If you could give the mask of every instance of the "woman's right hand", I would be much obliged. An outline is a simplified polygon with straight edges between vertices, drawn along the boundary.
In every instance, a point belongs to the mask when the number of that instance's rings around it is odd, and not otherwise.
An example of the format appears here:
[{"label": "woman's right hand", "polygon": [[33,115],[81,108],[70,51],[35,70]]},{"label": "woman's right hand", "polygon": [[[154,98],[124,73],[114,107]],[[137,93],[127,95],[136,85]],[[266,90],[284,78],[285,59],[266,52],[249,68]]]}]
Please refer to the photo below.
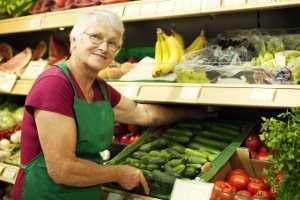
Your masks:
[{"label": "woman's right hand", "polygon": [[146,194],[149,194],[150,189],[142,171],[141,170],[134,167],[132,167],[128,165],[119,165],[117,169],[118,169],[116,173],[117,177],[117,182],[124,188],[128,190],[131,190],[137,186],[141,184],[143,187]]}]

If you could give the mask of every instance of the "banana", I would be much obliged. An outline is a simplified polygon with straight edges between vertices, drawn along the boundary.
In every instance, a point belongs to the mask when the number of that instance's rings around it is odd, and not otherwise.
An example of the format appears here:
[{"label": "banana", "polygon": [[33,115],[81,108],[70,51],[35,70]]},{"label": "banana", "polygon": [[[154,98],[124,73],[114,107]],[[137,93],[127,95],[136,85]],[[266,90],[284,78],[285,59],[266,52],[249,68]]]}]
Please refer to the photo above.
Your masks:
[{"label": "banana", "polygon": [[184,49],[184,45],[185,47],[183,37],[173,29],[171,29],[171,32],[172,34],[183,49]]},{"label": "banana", "polygon": [[188,53],[192,51],[195,51],[201,49],[205,47],[207,41],[206,40],[206,36],[205,38],[204,32],[202,29],[201,32],[194,40],[185,50],[185,51],[183,52]]},{"label": "banana", "polygon": [[[155,77],[160,76],[160,75],[162,72],[162,68],[164,67],[165,63],[168,63],[169,55],[169,50],[167,44],[165,40],[162,36],[163,31],[159,28],[157,30],[157,49],[155,49],[155,57],[156,63],[152,71],[152,76]],[[157,54],[156,52],[157,50]]]}]

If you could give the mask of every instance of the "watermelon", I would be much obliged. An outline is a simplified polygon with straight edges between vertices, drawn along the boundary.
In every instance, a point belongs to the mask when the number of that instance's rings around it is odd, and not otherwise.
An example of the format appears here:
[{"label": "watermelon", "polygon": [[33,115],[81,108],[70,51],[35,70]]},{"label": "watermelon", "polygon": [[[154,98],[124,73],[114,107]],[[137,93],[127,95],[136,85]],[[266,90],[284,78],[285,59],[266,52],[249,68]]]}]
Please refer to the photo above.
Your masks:
[{"label": "watermelon", "polygon": [[49,47],[49,56],[50,58],[55,57],[66,57],[69,53],[68,48],[62,44],[58,42],[58,40],[52,35],[50,36]]},{"label": "watermelon", "polygon": [[18,71],[27,66],[27,65],[30,61],[32,56],[32,53],[30,48],[26,48],[26,49],[16,55],[12,58],[6,62],[0,65],[0,71],[6,72],[10,72],[13,73]]},{"label": "watermelon", "polygon": [[0,43],[0,54],[2,58],[3,56],[3,61],[6,61],[10,59],[10,57],[11,59],[13,55],[13,51],[11,46],[7,43]]},{"label": "watermelon", "polygon": [[32,54],[32,60],[36,60],[43,57],[45,54],[47,49],[47,45],[45,41],[44,42],[43,40],[39,42],[34,50]]}]

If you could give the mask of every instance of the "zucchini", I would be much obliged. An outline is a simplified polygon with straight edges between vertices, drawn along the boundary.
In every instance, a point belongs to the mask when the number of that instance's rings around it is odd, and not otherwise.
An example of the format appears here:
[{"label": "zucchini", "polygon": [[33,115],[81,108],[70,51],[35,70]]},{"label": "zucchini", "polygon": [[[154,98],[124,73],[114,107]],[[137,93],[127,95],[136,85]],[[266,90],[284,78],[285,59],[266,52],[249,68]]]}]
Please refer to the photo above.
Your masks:
[{"label": "zucchini", "polygon": [[201,157],[205,159],[208,157],[208,154],[205,152],[195,150],[188,148],[185,149],[185,154],[189,156],[194,156]]},{"label": "zucchini", "polygon": [[208,145],[219,149],[224,149],[227,145],[228,147],[228,143],[224,142],[211,139],[198,136],[197,135],[194,139],[194,141],[199,142],[202,144]]},{"label": "zucchini", "polygon": [[136,159],[140,159],[144,156],[148,154],[146,152],[138,151],[136,153],[135,151],[132,155],[132,157]]},{"label": "zucchini", "polygon": [[178,152],[180,153],[184,153],[185,152],[185,148],[187,148],[181,144],[175,143],[177,142],[169,141],[169,146],[174,149]]},{"label": "zucchini", "polygon": [[177,136],[174,135],[164,134],[163,137],[174,141],[180,143],[185,144],[189,142],[190,138],[185,136],[179,136],[175,135]]},{"label": "zucchini", "polygon": [[185,165],[183,164],[181,164],[173,168],[175,172],[181,175],[185,168]]},{"label": "zucchini", "polygon": [[199,131],[199,135],[206,136],[204,137],[220,140],[226,140],[224,141],[229,142],[233,141],[233,139],[237,136],[227,135],[223,134],[225,133],[218,133],[214,131],[204,130],[200,132]]},{"label": "zucchini", "polygon": [[170,153],[173,159],[174,158],[185,158],[184,154],[181,154],[174,149],[173,148],[169,148],[165,150]]},{"label": "zucchini", "polygon": [[165,158],[159,157],[148,156],[146,159],[147,161],[147,163],[152,164],[162,165],[166,163],[167,161]]},{"label": "zucchini", "polygon": [[193,156],[189,156],[187,157],[186,158],[187,162],[190,164],[203,164],[207,162],[207,160],[201,157]]},{"label": "zucchini", "polygon": [[153,150],[149,152],[149,155],[152,156],[160,156],[160,152],[156,150]]},{"label": "zucchini", "polygon": [[174,159],[170,161],[168,163],[166,163],[172,167],[179,166],[177,165],[184,164],[183,159]]},{"label": "zucchini", "polygon": [[153,141],[142,145],[143,146],[140,146],[139,150],[142,151],[147,152],[153,150],[161,149],[167,146],[168,143],[166,139],[162,138],[160,138],[158,139]]},{"label": "zucchini", "polygon": [[165,134],[180,136],[184,136],[189,137],[189,138],[193,136],[193,133],[191,131],[179,129],[171,128],[170,128],[166,130]]},{"label": "zucchini", "polygon": [[183,176],[187,178],[193,178],[197,175],[198,171],[196,168],[188,166],[189,167],[186,167],[183,173]]},{"label": "zucchini", "polygon": [[192,141],[189,145],[190,148],[195,149],[207,151],[208,153],[217,154],[221,153],[222,152],[218,149],[211,147],[207,145],[201,144],[193,141],[193,143]]},{"label": "zucchini", "polygon": [[153,179],[159,181],[159,182],[168,183],[174,183],[174,182],[176,178],[172,176],[158,170],[154,170],[152,173]]}]

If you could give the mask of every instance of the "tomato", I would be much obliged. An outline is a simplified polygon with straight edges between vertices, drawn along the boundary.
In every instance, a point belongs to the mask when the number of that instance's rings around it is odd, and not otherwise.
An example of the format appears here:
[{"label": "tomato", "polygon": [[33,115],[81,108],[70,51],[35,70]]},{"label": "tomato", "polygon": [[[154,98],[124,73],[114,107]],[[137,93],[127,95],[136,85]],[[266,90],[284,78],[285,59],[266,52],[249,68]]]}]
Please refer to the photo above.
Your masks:
[{"label": "tomato", "polygon": [[260,190],[266,190],[268,188],[266,184],[259,178],[252,178],[250,181],[250,182],[247,187],[247,189],[250,193],[255,194]]},{"label": "tomato", "polygon": [[242,169],[238,169],[240,168],[236,169],[235,169],[231,171],[227,177],[227,180],[229,180],[231,176],[236,175],[247,175],[245,171]]},{"label": "tomato", "polygon": [[260,177],[256,177],[262,180],[265,185],[267,190],[271,189],[270,188],[270,185],[268,181],[267,177],[263,176],[258,176]]},{"label": "tomato", "polygon": [[258,150],[259,153],[269,153],[269,151],[267,147],[263,146],[261,146]]},{"label": "tomato", "polygon": [[250,152],[250,158],[253,159],[257,159],[258,157],[258,153],[256,151],[252,150]]},{"label": "tomato", "polygon": [[241,190],[246,189],[249,182],[249,177],[247,175],[243,174],[236,174],[234,175],[233,175],[229,178],[228,183],[236,188],[238,189],[236,190]]},{"label": "tomato", "polygon": [[245,146],[251,150],[255,150],[259,148],[261,145],[261,141],[258,135],[251,135],[247,137],[245,141]]},{"label": "tomato", "polygon": [[216,181],[214,184],[214,190],[228,192],[232,192],[236,191],[236,188],[231,185],[228,183],[224,181]]},{"label": "tomato", "polygon": [[275,177],[276,182],[280,183],[282,180],[284,175],[282,171],[281,171],[277,173]]},{"label": "tomato", "polygon": [[61,8],[65,5],[65,1],[67,0],[55,0],[56,5],[60,8]]},{"label": "tomato", "polygon": [[255,199],[260,200],[271,200],[272,198],[272,196],[270,192],[268,191],[261,190],[257,192],[252,198],[252,200],[257,200]]},{"label": "tomato", "polygon": [[269,152],[259,152],[257,158],[259,160],[261,160],[266,161],[268,156],[269,156]]},{"label": "tomato", "polygon": [[251,196],[252,196],[250,192],[246,190],[242,190],[240,191],[239,191],[234,195],[233,200],[251,200]]},{"label": "tomato", "polygon": [[120,138],[120,142],[124,144],[129,144],[129,139],[130,137],[126,135],[124,135]]}]

